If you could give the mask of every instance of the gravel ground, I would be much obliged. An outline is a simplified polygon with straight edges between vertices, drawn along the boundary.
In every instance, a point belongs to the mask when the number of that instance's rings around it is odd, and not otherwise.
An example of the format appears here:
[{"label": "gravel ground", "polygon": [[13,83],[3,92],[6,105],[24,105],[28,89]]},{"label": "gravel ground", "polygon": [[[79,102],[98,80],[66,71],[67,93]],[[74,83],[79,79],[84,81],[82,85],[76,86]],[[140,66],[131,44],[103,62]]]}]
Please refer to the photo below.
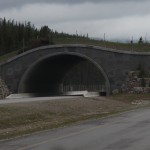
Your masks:
[{"label": "gravel ground", "polygon": [[38,131],[49,129],[62,126],[84,120],[88,119],[104,117],[104,116],[116,113],[122,111],[137,107],[140,104],[140,106],[145,103],[136,103],[132,103],[137,99],[134,99],[132,95],[132,101],[129,99],[127,102],[127,97],[126,95],[126,100],[124,101],[122,96],[118,96],[120,97],[98,97],[88,98],[78,97],[63,99],[38,101],[24,102],[20,102],[8,104],[1,104],[0,107],[0,139],[13,137],[15,136],[32,133]]}]

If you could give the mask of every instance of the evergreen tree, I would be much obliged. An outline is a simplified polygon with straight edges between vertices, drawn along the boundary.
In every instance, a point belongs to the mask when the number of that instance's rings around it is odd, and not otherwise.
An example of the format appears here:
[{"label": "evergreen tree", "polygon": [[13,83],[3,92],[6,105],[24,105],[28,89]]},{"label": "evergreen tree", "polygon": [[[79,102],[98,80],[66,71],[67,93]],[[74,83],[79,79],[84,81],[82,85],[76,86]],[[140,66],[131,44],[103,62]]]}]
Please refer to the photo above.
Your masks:
[{"label": "evergreen tree", "polygon": [[54,31],[47,26],[46,25],[41,27],[40,29],[35,28],[34,25],[31,24],[31,22],[26,22],[26,21],[23,23],[12,20],[7,20],[4,18],[0,18],[0,55],[3,55],[9,52],[16,51],[14,50],[19,50],[19,53],[23,52],[29,49],[44,45],[53,44],[54,44],[53,39],[58,38],[76,38],[88,38],[88,33],[87,36],[79,36],[79,35],[76,37],[76,35],[70,35],[66,33],[59,33],[56,31]]},{"label": "evergreen tree", "polygon": [[143,40],[142,35],[139,39],[138,43],[141,44],[143,43]]}]

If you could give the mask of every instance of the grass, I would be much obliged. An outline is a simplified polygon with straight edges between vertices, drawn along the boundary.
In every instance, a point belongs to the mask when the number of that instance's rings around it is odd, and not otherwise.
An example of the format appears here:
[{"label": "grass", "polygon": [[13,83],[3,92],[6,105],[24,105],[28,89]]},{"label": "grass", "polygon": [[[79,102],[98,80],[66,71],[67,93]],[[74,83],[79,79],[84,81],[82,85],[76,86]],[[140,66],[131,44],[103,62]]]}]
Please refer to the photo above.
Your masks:
[{"label": "grass", "polygon": [[100,46],[113,49],[121,50],[126,51],[130,51],[145,52],[150,52],[150,43],[141,43],[143,44],[133,43],[132,45],[129,43],[125,43],[113,42],[109,41],[97,40],[85,38],[56,38],[58,39],[54,39],[54,43],[57,44],[84,44],[91,45]]},{"label": "grass", "polygon": [[[145,43],[141,44],[135,43],[131,45],[130,43],[123,43],[107,41],[98,40],[86,38],[77,38],[74,37],[70,38],[54,38],[53,40],[55,44],[82,44],[98,46],[114,49],[125,51],[129,51],[144,52],[150,52],[150,43]],[[0,63],[3,62],[7,61],[7,60],[16,55],[18,51],[13,51],[15,52],[12,52],[2,56],[0,56]]]},{"label": "grass", "polygon": [[125,102],[130,103],[137,100],[150,100],[150,93],[142,93],[144,94],[140,93],[142,94],[118,94],[110,96],[111,99],[117,100]]},{"label": "grass", "polygon": [[121,95],[115,95],[108,98],[103,98],[103,99],[99,97],[95,98],[78,98],[63,100],[47,101],[23,103],[10,104],[0,105],[0,139],[4,139],[18,136],[26,134],[53,128],[64,126],[77,122],[90,119],[103,117],[127,110],[135,108],[137,108],[137,106],[131,104],[132,100],[143,99],[149,99],[150,101],[150,95],[127,95],[123,94]]},{"label": "grass", "polygon": [[0,63],[4,62],[13,57],[16,56],[18,51],[13,51],[13,52],[0,56]]},{"label": "grass", "polygon": [[[5,139],[13,138],[15,137],[24,135],[29,134],[36,132],[42,131],[55,128],[61,127],[73,124],[78,122],[87,120],[92,119],[96,119],[108,116],[114,114],[119,113],[114,111],[114,112],[103,114],[99,114],[84,116],[72,117],[68,118],[63,116],[64,117],[60,116],[62,117],[55,116],[61,120],[57,121],[47,121],[49,120],[42,122],[44,121],[39,121],[33,122],[33,120],[31,121],[29,125],[29,122],[21,126],[16,124],[13,126],[15,126],[14,129],[11,123],[11,127],[2,130],[4,131],[0,133],[0,140]],[[23,119],[27,119],[29,118],[25,118]],[[18,118],[17,120],[19,121]]]}]

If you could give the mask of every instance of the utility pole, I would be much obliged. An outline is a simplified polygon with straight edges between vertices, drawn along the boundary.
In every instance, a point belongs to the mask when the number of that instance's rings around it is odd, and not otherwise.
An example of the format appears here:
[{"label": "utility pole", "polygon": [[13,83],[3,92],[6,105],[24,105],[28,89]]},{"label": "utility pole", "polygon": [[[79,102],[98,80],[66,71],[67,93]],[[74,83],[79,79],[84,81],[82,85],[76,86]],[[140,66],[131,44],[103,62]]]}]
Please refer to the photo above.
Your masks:
[{"label": "utility pole", "polygon": [[147,41],[147,33],[146,31],[145,38],[145,44]]},{"label": "utility pole", "polygon": [[78,41],[77,43],[78,39],[78,33],[76,29],[76,35],[75,39],[77,40],[75,40],[77,45]]},{"label": "utility pole", "polygon": [[104,34],[104,43],[105,41],[105,32]]},{"label": "utility pole", "polygon": [[23,39],[23,53],[25,48],[24,36]]},{"label": "utility pole", "polygon": [[76,29],[76,37],[78,37],[78,33]]},{"label": "utility pole", "polygon": [[131,51],[133,51],[133,37],[132,35],[131,44]]},{"label": "utility pole", "polygon": [[106,40],[106,36],[104,32],[104,47],[106,47],[105,40]]}]

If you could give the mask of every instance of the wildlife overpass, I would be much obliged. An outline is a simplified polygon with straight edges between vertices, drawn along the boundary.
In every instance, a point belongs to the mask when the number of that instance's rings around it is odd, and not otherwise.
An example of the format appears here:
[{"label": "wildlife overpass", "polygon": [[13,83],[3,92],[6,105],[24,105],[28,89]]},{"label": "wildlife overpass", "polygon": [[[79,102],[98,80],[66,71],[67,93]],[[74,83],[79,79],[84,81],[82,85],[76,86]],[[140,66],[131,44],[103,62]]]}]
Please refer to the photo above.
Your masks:
[{"label": "wildlife overpass", "polygon": [[140,65],[146,70],[150,70],[150,53],[143,53],[114,50],[96,46],[82,45],[74,44],[76,45],[56,45],[39,47],[28,51],[18,55],[12,58],[6,62],[0,64],[0,76],[5,82],[9,89],[13,93],[33,93],[38,96],[55,95],[60,95],[67,92],[76,91],[86,91],[93,92],[91,91],[105,92],[108,96],[115,89],[120,89],[126,79],[127,75],[129,71],[134,70]]}]

